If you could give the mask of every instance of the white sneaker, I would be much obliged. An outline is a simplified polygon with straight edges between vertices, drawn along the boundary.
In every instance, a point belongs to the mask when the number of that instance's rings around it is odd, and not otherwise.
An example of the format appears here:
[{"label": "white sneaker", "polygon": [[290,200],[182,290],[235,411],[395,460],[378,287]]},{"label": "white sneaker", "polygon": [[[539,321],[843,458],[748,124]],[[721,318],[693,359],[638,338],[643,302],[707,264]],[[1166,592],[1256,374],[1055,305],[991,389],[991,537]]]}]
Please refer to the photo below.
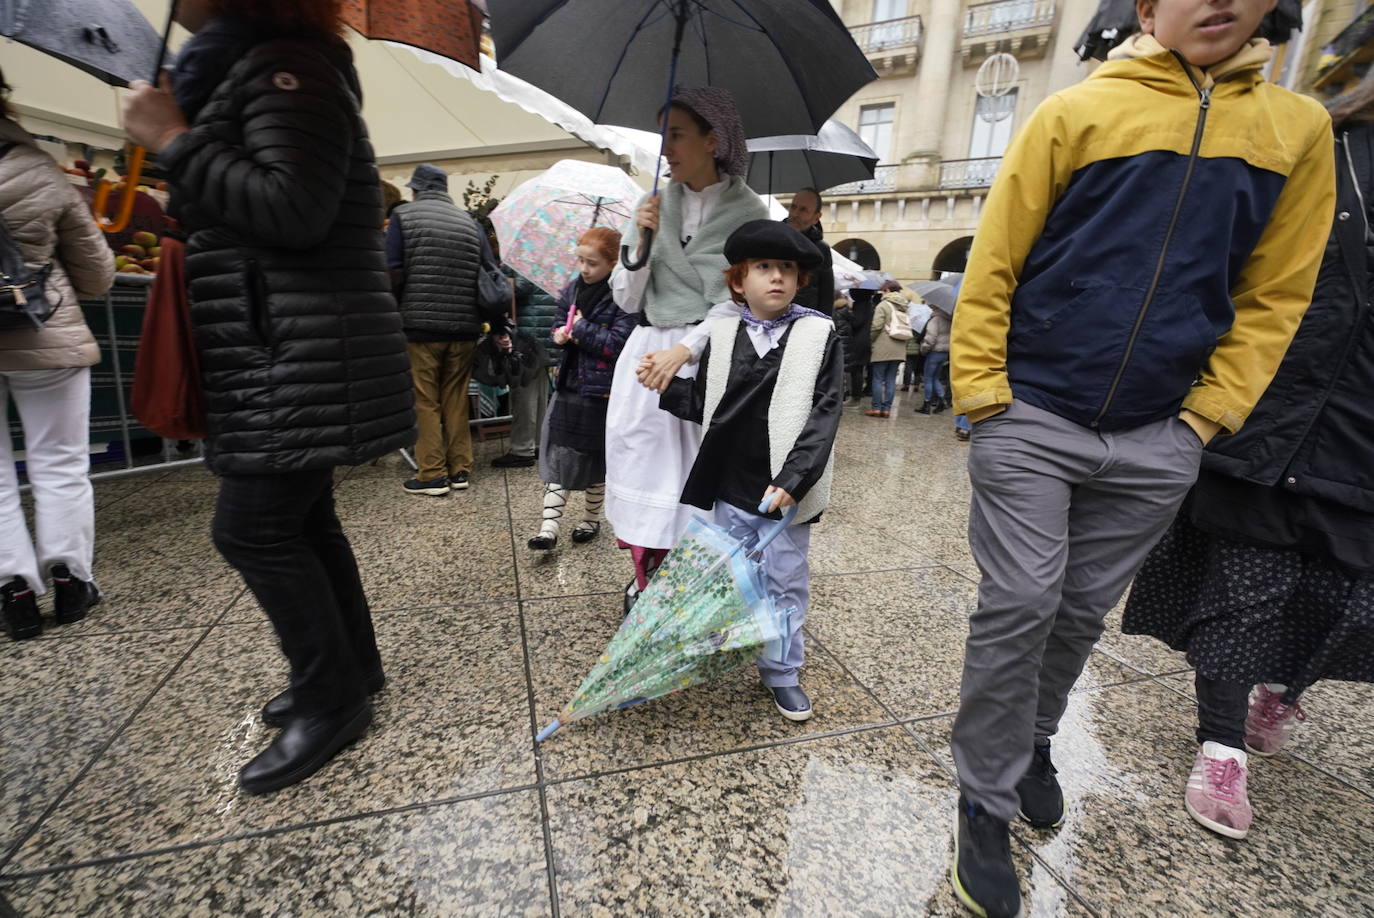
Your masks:
[{"label": "white sneaker", "polygon": [[1247,797],[1247,768],[1248,758],[1246,752],[1214,742],[1206,742],[1200,747],[1189,779],[1185,796],[1185,806],[1188,812],[1199,824],[1226,837],[1241,839],[1247,835],[1253,819],[1253,813]]}]

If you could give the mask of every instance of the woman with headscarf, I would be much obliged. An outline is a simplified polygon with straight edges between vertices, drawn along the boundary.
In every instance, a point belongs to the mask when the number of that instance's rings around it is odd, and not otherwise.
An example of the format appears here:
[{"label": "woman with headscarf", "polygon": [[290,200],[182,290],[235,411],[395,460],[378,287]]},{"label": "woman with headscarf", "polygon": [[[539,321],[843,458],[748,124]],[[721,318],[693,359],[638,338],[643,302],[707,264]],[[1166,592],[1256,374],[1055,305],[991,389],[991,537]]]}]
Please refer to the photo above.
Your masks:
[{"label": "woman with headscarf", "polygon": [[616,303],[639,322],[617,361],[608,410],[606,442],[606,514],[622,546],[631,549],[636,575],[627,588],[627,604],[632,602],[681,533],[694,511],[679,500],[700,443],[701,428],[660,410],[658,392],[705,347],[706,336],[698,334],[683,342],[715,304],[729,302],[724,273],[728,265],[723,253],[725,241],[734,230],[748,221],[767,218],[766,205],[745,183],[749,153],[731,94],[719,88],[678,88],[666,111],[664,155],[672,177],[659,195],[647,197],[640,205],[626,243],[636,250],[642,228],[655,231],[645,266],[633,272],[620,265],[611,281]]},{"label": "woman with headscarf", "polygon": [[177,59],[170,93],[140,82],[125,102],[125,128],[135,141],[155,151],[170,180],[172,207],[185,229],[191,315],[207,410],[206,462],[221,482],[212,530],[214,544],[241,575],[271,621],[290,666],[290,686],[263,706],[262,720],[283,730],[238,775],[247,793],[266,793],[303,781],[366,731],[374,713],[368,697],[382,688],[385,676],[357,563],[334,508],[333,467],[367,462],[415,441],[412,384],[401,324],[384,257],[382,195],[375,158],[360,111],[360,85],[343,31],[341,0],[180,0],[176,20],[194,34]]}]

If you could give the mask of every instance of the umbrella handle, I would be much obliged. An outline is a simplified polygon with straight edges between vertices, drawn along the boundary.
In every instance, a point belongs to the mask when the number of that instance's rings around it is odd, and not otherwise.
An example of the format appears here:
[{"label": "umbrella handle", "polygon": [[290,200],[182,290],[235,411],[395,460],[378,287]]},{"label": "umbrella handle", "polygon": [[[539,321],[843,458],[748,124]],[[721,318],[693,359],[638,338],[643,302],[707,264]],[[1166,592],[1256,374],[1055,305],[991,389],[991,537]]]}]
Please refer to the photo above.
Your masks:
[{"label": "umbrella handle", "polygon": [[125,231],[131,221],[137,194],[137,186],[141,178],[147,151],[144,147],[135,146],[131,154],[123,193],[117,210],[114,216],[107,216],[106,209],[113,184],[106,180],[101,180],[97,186],[91,208],[96,223],[106,234],[115,234]]},{"label": "umbrella handle", "polygon": [[640,235],[641,241],[640,249],[643,254],[635,259],[628,245],[622,245],[621,262],[624,268],[629,271],[638,271],[648,262],[650,249],[652,244],[654,233],[653,229],[643,228]]},{"label": "umbrella handle", "polygon": [[[797,514],[798,506],[794,504],[784,512],[782,519],[778,522],[765,533],[758,544],[754,549],[755,552],[761,553],[790,526]],[[769,495],[759,504],[758,513],[767,513],[772,500],[772,495]]]}]

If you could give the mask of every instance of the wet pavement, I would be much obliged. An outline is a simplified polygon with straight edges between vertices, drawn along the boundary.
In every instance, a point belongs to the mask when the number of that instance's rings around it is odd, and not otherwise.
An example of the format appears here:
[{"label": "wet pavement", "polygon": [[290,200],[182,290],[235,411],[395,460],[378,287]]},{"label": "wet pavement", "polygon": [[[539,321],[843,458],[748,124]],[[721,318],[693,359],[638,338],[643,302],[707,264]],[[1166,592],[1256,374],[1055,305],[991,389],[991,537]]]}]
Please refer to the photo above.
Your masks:
[{"label": "wet pavement", "polygon": [[[851,407],[841,428],[833,506],[815,532],[805,683],[818,713],[805,725],[782,721],[751,671],[617,714],[579,723],[537,748],[533,734],[560,708],[615,630],[630,563],[606,532],[595,542],[536,556],[524,544],[536,532],[541,489],[534,469],[491,470],[504,442],[481,443],[471,491],[439,500],[404,495],[400,459],[341,472],[336,496],[369,589],[388,678],[370,734],[306,784],[260,799],[236,791],[236,770],[271,738],[255,712],[284,685],[284,665],[260,610],[209,544],[214,479],[199,468],[98,484],[98,576],[107,598],[86,621],[0,648],[0,915],[101,915],[933,916],[962,914],[947,881],[955,791],[948,748],[967,616],[976,601],[976,573],[967,551],[966,445],[955,441],[949,416],[915,417],[904,395],[892,420],[869,419]],[[1253,762],[1249,786],[1257,823],[1246,841],[1225,840],[1193,824],[1181,795],[1194,754],[1192,682],[1183,657],[1148,639],[1120,635],[1115,614],[1071,701],[1054,753],[1068,801],[1068,821],[1056,832],[1017,827],[1013,844],[1030,916],[1374,916],[1374,687],[1324,682],[1304,699],[1311,717],[1286,755]]]}]

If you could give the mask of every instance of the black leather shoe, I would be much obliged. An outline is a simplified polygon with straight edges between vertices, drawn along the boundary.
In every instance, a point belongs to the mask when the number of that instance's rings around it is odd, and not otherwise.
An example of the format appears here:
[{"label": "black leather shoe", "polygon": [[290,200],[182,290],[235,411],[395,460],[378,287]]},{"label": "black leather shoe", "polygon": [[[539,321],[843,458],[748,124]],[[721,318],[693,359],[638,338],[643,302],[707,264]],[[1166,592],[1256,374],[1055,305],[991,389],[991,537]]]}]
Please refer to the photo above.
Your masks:
[{"label": "black leather shoe", "polygon": [[1056,777],[1057,771],[1051,760],[1050,745],[1047,741],[1043,746],[1037,745],[1034,750],[1033,758],[1025,774],[1017,784],[1017,790],[1020,800],[1019,816],[1033,827],[1041,829],[1057,828],[1064,822],[1065,814],[1063,794]]},{"label": "black leather shoe", "polygon": [[0,616],[4,629],[12,639],[17,641],[35,637],[42,633],[42,620],[37,605],[36,596],[23,577],[15,577],[0,587]]},{"label": "black leather shoe", "polygon": [[522,456],[509,452],[491,461],[491,465],[496,468],[516,468],[531,467],[535,465],[537,461],[536,456]]},{"label": "black leather shoe", "polygon": [[573,530],[571,536],[573,542],[579,544],[585,544],[590,542],[596,538],[599,534],[601,529],[601,525],[600,521],[583,521],[576,526]]},{"label": "black leather shoe", "polygon": [[370,701],[364,700],[360,705],[324,715],[292,718],[266,749],[244,766],[239,775],[239,787],[250,795],[266,794],[299,783],[317,772],[341,750],[362,736],[371,722],[373,713]]},{"label": "black leather shoe", "polygon": [[90,609],[101,602],[101,594],[93,582],[80,580],[72,575],[67,565],[61,563],[52,566],[50,573],[54,590],[54,610],[57,624],[69,624],[82,620]]},{"label": "black leather shoe", "polygon": [[[268,701],[261,710],[261,719],[264,725],[275,728],[279,728],[285,726],[292,716],[293,699],[290,687]],[[381,672],[368,678],[366,686],[369,696],[378,694],[385,685],[385,676]]]},{"label": "black leather shoe", "polygon": [[1011,858],[1009,839],[1009,825],[967,802],[961,794],[958,804],[959,810],[955,838],[954,862],[951,871],[951,879],[956,895],[964,905],[977,914],[986,918],[1021,918],[1022,913],[1019,883]]}]

